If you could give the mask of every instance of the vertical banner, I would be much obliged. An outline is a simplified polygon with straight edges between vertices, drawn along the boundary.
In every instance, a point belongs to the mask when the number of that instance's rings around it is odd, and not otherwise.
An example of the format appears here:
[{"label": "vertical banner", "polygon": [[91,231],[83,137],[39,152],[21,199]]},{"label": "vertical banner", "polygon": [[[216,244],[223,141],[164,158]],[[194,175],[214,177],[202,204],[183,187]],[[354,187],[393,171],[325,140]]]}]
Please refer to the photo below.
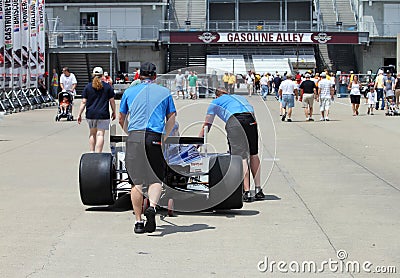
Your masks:
[{"label": "vertical banner", "polygon": [[15,87],[20,88],[21,84],[20,83],[20,75],[22,63],[21,58],[21,35],[20,12],[20,0],[12,0],[12,10],[13,18],[12,16],[13,26],[13,49],[12,53],[13,61],[12,69],[13,67],[12,78],[12,86]]},{"label": "vertical banner", "polygon": [[45,7],[44,4],[44,0],[37,0],[38,2],[38,21],[37,19],[38,25],[38,36],[37,34],[38,40],[38,67],[39,71],[38,74],[44,74],[45,72],[45,38],[44,11]]},{"label": "vertical banner", "polygon": [[[4,40],[4,36],[2,35],[0,35],[0,94],[5,87],[5,65],[4,48],[5,50],[4,44],[5,46]],[[5,30],[4,27],[4,0],[0,0],[0,27],[1,33]]]},{"label": "vertical banner", "polygon": [[[29,73],[30,87],[33,88],[37,87],[37,69],[38,65],[37,56],[38,49],[37,34],[37,1],[35,0],[30,0],[29,7],[29,14],[30,30],[29,53]],[[4,1],[8,1],[10,0],[6,0]]]},{"label": "vertical banner", "polygon": [[5,88],[8,87],[12,87],[12,81],[11,83],[12,75],[12,66],[13,62],[12,55],[13,47],[13,43],[12,38],[13,40],[12,31],[13,26],[12,19],[12,0],[3,0],[4,2],[4,53],[5,75]]},{"label": "vertical banner", "polygon": [[22,0],[21,5],[21,54],[22,58],[21,77],[21,87],[26,88],[27,86],[28,65],[29,57],[29,35],[30,37],[29,28],[29,15],[28,0]]}]

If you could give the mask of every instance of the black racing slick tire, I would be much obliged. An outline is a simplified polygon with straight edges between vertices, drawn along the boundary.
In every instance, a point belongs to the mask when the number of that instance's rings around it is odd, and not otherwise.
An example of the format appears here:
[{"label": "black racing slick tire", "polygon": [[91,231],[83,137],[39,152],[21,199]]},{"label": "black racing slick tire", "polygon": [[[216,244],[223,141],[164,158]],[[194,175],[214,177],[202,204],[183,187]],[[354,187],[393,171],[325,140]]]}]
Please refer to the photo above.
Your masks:
[{"label": "black racing slick tire", "polygon": [[210,198],[211,201],[217,204],[212,208],[216,210],[239,209],[243,207],[243,170],[242,157],[235,155],[218,155],[215,159],[215,161],[210,161],[211,168],[209,172]]},{"label": "black racing slick tire", "polygon": [[113,163],[113,156],[109,153],[86,153],[81,156],[79,171],[79,178],[80,196],[83,204],[89,206],[110,205],[114,204],[116,197],[116,189],[114,181],[115,173],[115,169]]}]

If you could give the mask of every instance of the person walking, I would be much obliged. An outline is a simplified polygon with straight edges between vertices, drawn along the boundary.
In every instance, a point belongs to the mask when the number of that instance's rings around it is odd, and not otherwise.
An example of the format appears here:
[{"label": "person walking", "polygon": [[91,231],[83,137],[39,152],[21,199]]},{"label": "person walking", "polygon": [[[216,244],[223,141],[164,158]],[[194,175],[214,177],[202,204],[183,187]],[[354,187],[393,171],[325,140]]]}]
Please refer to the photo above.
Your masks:
[{"label": "person walking", "polygon": [[381,110],[384,110],[385,106],[384,93],[384,80],[383,70],[379,70],[378,73],[378,75],[375,80],[374,89],[377,93],[377,100],[375,109],[378,110],[379,110],[379,102],[381,99]]},{"label": "person walking", "polygon": [[350,98],[352,106],[353,116],[358,116],[359,114],[359,109],[361,96],[360,89],[361,85],[359,81],[358,75],[354,75],[352,80],[349,84],[348,86],[348,90],[350,90]]},{"label": "person walking", "polygon": [[224,75],[222,78],[224,85],[225,88],[228,92],[229,88],[228,87],[229,75],[226,71]]},{"label": "person walking", "polygon": [[182,98],[185,99],[184,88],[184,84],[186,80],[185,79],[185,75],[183,74],[182,73],[181,69],[178,69],[178,72],[175,77],[176,95],[176,99],[179,99],[179,92],[183,93],[182,94]]},{"label": "person walking", "polygon": [[228,86],[229,94],[234,94],[234,90],[236,82],[236,78],[234,74],[231,72],[230,74],[229,72]]},{"label": "person walking", "polygon": [[266,101],[269,90],[269,77],[267,73],[266,72],[260,80],[261,90],[261,94],[264,101],[265,99]]},{"label": "person walking", "polygon": [[260,184],[260,160],[258,154],[258,134],[257,123],[255,117],[254,109],[244,96],[233,95],[229,95],[227,91],[223,88],[216,89],[216,98],[211,103],[208,108],[206,117],[199,136],[204,138],[204,127],[207,126],[209,132],[214,121],[216,115],[227,124],[225,126],[230,152],[233,155],[239,155],[242,157],[244,174],[244,194],[243,199],[246,203],[252,201],[252,197],[250,193],[250,175],[248,170],[249,166],[255,183],[255,200],[263,200],[265,197]]},{"label": "person walking", "polygon": [[316,99],[317,95],[315,82],[311,80],[311,76],[308,72],[305,75],[305,80],[301,83],[299,87],[302,92],[303,97],[302,99],[302,103],[304,110],[305,115],[306,117],[306,121],[314,121],[313,116],[312,118],[313,112],[313,107],[314,99]]},{"label": "person walking", "polygon": [[394,86],[395,94],[395,98],[396,108],[399,109],[400,97],[400,72],[398,73],[397,74],[397,75]]},{"label": "person walking", "polygon": [[320,121],[329,121],[329,112],[330,106],[334,97],[333,94],[334,94],[334,90],[331,81],[326,79],[326,72],[325,74],[324,72],[320,74],[321,79],[318,83],[318,99],[320,103],[320,107],[321,117]]},{"label": "person walking", "polygon": [[246,82],[248,94],[249,97],[251,97],[253,93],[254,89],[255,76],[254,75],[252,71],[250,70],[249,70],[247,75],[246,76]]},{"label": "person walking", "polygon": [[384,94],[386,102],[386,113],[388,116],[389,112],[389,106],[392,104],[394,97],[395,80],[390,71],[388,69],[386,76],[385,75],[383,79],[384,85]]},{"label": "person walking", "polygon": [[71,112],[72,114],[73,103],[76,93],[77,80],[74,74],[70,72],[69,68],[68,67],[64,67],[63,70],[63,72],[60,78],[60,86],[62,91],[66,91],[70,93],[72,97],[71,102]]},{"label": "person walking", "polygon": [[58,93],[59,79],[56,69],[53,69],[52,71],[51,88],[52,86],[51,92],[53,97],[56,98],[57,98]]},{"label": "person walking", "polygon": [[109,107],[110,105],[112,110],[111,117],[113,121],[116,117],[115,99],[114,101],[115,94],[113,88],[107,83],[101,80],[103,74],[103,70],[100,66],[93,69],[93,78],[92,82],[86,85],[82,93],[82,101],[80,105],[79,112],[77,120],[79,125],[82,121],[82,114],[86,108],[86,117],[89,127],[89,147],[90,151],[100,153],[103,151],[104,141],[104,137],[106,130],[109,130],[110,120],[110,114]]},{"label": "person walking", "polygon": [[287,116],[287,122],[292,122],[292,119],[291,119],[293,107],[295,106],[295,98],[297,102],[298,97],[298,93],[297,86],[293,80],[292,81],[292,77],[291,73],[287,73],[286,76],[286,80],[282,81],[280,85],[278,93],[281,100],[282,113],[281,120],[284,122]]},{"label": "person walking", "polygon": [[[161,147],[163,134],[170,134],[174,126],[175,122],[176,109],[169,89],[153,83],[156,78],[156,67],[153,63],[145,62],[140,66],[140,75],[141,83],[135,86],[128,88],[123,94],[120,105],[119,124],[128,134],[126,145],[125,162],[129,178],[132,185],[131,192],[131,200],[135,215],[134,233],[153,233],[156,229],[156,208],[161,194],[162,184],[165,178],[166,164]],[[143,191],[143,185],[147,185],[150,205],[144,212],[146,219],[146,224],[142,219]]]},{"label": "person walking", "polygon": [[189,90],[190,98],[193,99],[197,99],[197,95],[198,81],[197,75],[193,72],[191,71],[189,76],[188,79]]},{"label": "person walking", "polygon": [[373,111],[377,100],[377,95],[373,88],[374,87],[370,87],[370,89],[366,96],[367,100],[368,107],[367,114],[370,115],[374,115]]}]

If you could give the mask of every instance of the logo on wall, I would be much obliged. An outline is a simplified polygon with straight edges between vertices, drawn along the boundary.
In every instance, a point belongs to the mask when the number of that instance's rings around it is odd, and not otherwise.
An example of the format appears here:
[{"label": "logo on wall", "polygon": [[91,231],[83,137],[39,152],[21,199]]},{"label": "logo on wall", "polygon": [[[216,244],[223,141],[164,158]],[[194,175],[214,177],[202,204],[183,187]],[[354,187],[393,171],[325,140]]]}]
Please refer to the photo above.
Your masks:
[{"label": "logo on wall", "polygon": [[332,39],[332,36],[329,36],[325,33],[319,33],[312,38],[317,41],[318,41],[318,42],[323,44],[328,42],[328,41]]},{"label": "logo on wall", "polygon": [[218,37],[209,32],[204,32],[204,33],[198,36],[198,38],[204,42],[205,43],[210,43]]}]

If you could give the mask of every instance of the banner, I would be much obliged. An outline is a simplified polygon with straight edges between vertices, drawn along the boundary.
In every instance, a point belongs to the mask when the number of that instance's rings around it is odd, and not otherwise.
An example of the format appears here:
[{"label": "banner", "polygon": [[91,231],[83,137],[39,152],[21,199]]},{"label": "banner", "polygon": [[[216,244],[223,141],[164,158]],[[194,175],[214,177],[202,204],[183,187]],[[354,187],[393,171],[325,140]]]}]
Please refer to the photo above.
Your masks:
[{"label": "banner", "polygon": [[37,1],[35,0],[31,0],[29,4],[29,18],[30,26],[29,57],[29,63],[30,87],[37,87],[37,73],[38,63],[37,54],[38,50],[37,29]]},{"label": "banner", "polygon": [[[5,60],[4,53],[4,44],[5,46],[4,40],[4,36],[2,35],[0,35],[0,91],[4,89],[5,87],[5,63],[4,58]],[[0,30],[3,31],[4,31],[4,0],[0,0]]]},{"label": "banner", "polygon": [[22,63],[21,56],[21,35],[20,12],[20,0],[12,0],[12,10],[13,18],[12,16],[13,26],[13,52],[12,50],[13,55],[12,76],[13,87],[20,87],[20,75]]},{"label": "banner", "polygon": [[22,60],[21,75],[21,87],[25,88],[27,85],[28,80],[27,78],[28,72],[29,50],[29,38],[30,34],[29,29],[29,13],[28,0],[22,0],[21,5],[21,56]]},{"label": "banner", "polygon": [[44,12],[45,7],[44,4],[44,0],[38,0],[38,36],[37,34],[38,42],[38,70],[39,68],[38,74],[40,75],[45,73],[45,30],[44,17],[45,19]]},{"label": "banner", "polygon": [[13,61],[12,57],[13,45],[13,38],[12,33],[13,29],[12,16],[12,0],[4,0],[4,53],[5,75],[5,85],[4,83],[5,88],[8,87],[12,87],[12,81],[11,83],[12,73],[12,67]]}]

